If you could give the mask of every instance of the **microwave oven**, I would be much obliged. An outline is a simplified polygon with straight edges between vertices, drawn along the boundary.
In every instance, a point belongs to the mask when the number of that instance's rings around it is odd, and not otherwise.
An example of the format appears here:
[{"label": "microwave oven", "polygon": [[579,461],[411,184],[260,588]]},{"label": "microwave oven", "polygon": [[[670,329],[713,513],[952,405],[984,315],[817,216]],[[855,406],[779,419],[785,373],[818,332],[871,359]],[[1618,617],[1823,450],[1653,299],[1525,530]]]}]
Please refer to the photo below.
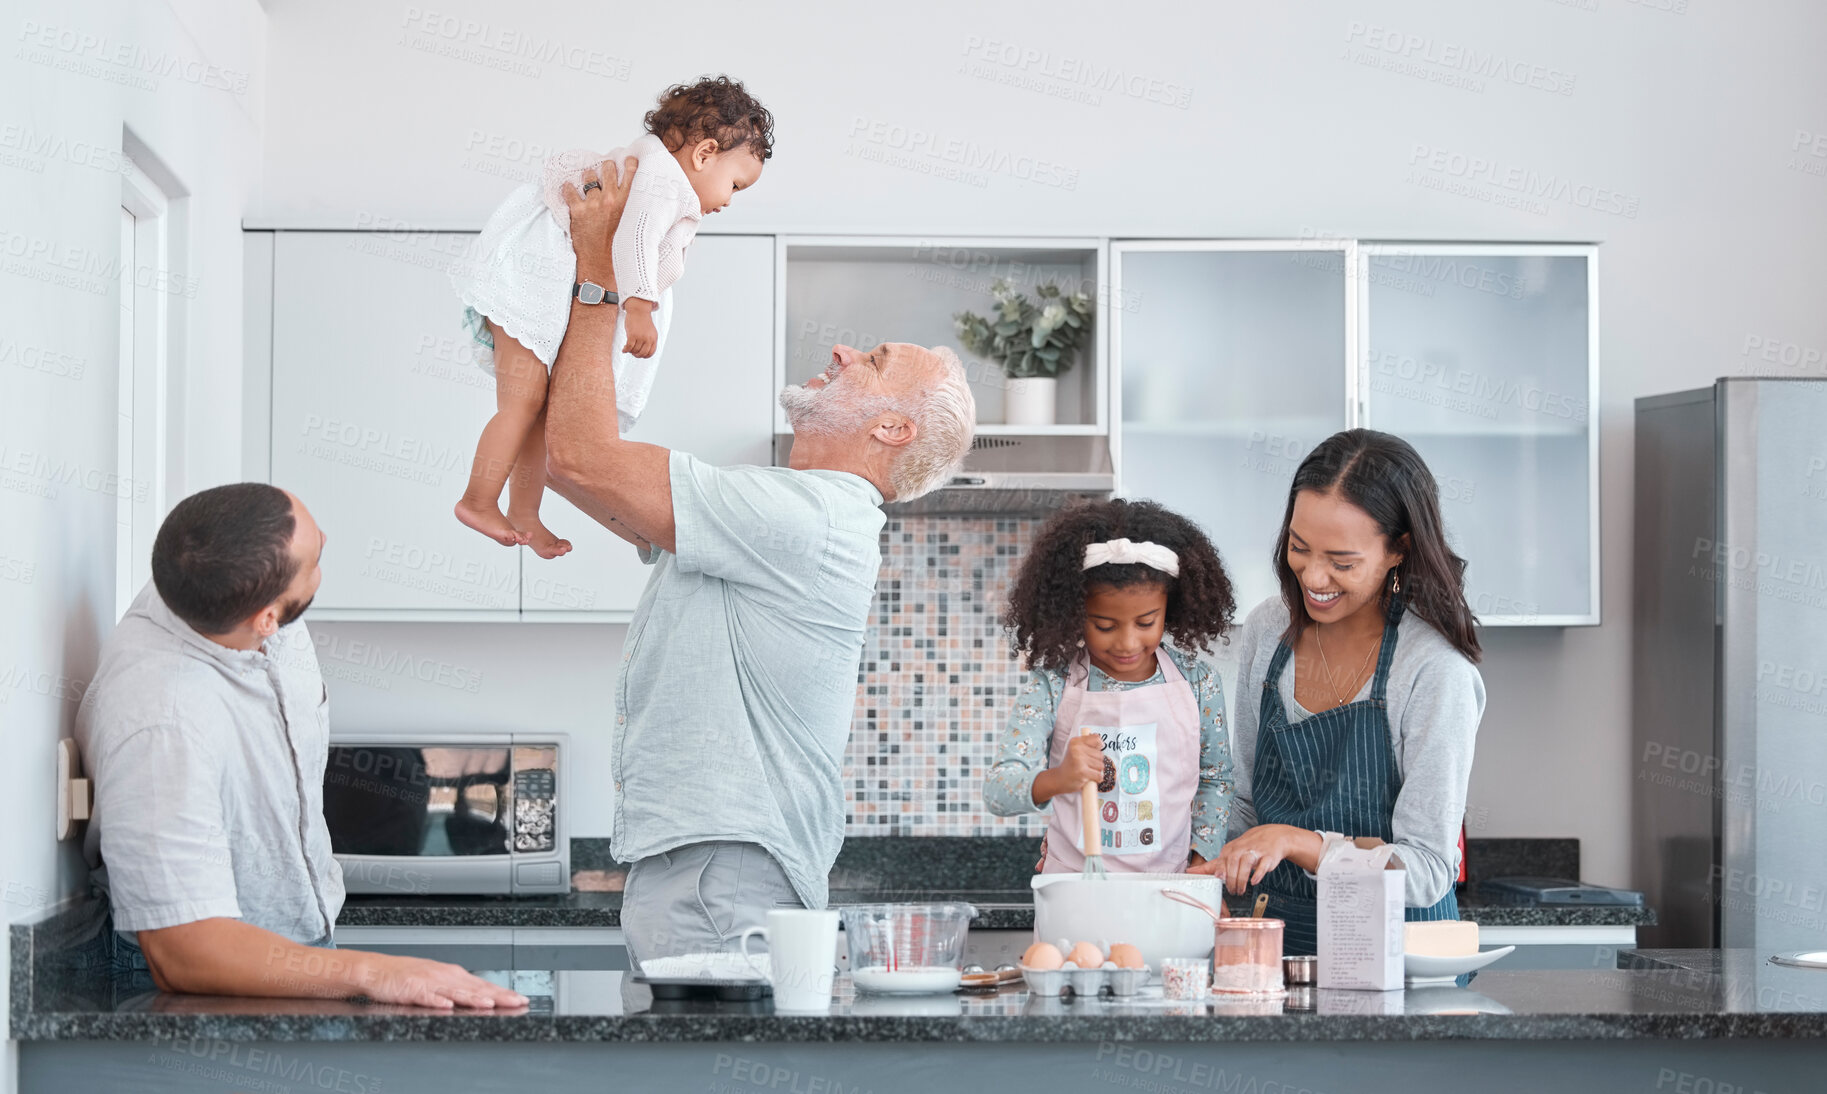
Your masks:
[{"label": "microwave oven", "polygon": [[564,805],[565,741],[561,734],[332,735],[324,779],[324,815],[349,894],[429,895],[513,895],[567,893],[570,888],[569,842]]}]

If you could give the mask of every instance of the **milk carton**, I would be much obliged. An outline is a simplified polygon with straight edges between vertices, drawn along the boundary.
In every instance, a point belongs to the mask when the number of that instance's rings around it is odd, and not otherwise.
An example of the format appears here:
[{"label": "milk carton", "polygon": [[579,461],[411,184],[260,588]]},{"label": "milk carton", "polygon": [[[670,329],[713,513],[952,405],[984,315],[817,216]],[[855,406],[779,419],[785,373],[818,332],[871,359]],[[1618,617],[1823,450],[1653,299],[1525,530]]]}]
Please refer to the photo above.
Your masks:
[{"label": "milk carton", "polygon": [[1387,844],[1368,849],[1358,848],[1349,841],[1329,840],[1317,872],[1317,987],[1382,991],[1401,989],[1404,984],[1404,901],[1406,873],[1397,860],[1392,862],[1393,846]]}]

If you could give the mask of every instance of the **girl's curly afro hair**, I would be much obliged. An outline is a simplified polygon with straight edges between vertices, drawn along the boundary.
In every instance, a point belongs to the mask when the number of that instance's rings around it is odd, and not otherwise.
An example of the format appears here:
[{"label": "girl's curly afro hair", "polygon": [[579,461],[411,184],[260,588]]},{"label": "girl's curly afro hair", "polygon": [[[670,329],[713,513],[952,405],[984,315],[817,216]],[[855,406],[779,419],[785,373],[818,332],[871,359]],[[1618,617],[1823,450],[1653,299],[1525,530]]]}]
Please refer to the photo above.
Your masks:
[{"label": "girl's curly afro hair", "polygon": [[[1085,628],[1087,592],[1096,585],[1122,588],[1145,583],[1165,586],[1167,593],[1165,632],[1179,651],[1191,654],[1209,651],[1214,642],[1226,639],[1236,608],[1234,590],[1214,546],[1195,523],[1152,502],[1112,498],[1073,505],[1055,514],[1041,529],[1022,564],[1003,619],[1015,650],[1032,668],[1066,671],[1078,654]],[[1180,572],[1177,578],[1143,564],[1106,564],[1083,570],[1086,546],[1119,538],[1160,544],[1177,552]]]}]

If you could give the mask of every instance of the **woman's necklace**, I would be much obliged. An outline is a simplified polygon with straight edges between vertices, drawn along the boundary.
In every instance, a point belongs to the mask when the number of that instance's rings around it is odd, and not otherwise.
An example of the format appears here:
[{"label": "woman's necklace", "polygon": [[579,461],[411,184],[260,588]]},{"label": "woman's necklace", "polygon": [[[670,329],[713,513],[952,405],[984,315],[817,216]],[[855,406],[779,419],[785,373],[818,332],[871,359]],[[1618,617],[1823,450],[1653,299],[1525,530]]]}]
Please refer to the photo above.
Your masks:
[{"label": "woman's necklace", "polygon": [[[1320,632],[1320,628],[1317,624],[1314,628],[1315,641],[1320,654],[1328,683],[1331,690],[1337,694],[1341,690],[1326,658]],[[1380,634],[1378,640],[1367,653],[1359,669],[1347,680],[1348,684],[1356,682],[1372,658],[1380,650],[1381,638]],[[1345,704],[1350,696],[1349,694],[1339,694],[1333,705],[1337,706]]]}]

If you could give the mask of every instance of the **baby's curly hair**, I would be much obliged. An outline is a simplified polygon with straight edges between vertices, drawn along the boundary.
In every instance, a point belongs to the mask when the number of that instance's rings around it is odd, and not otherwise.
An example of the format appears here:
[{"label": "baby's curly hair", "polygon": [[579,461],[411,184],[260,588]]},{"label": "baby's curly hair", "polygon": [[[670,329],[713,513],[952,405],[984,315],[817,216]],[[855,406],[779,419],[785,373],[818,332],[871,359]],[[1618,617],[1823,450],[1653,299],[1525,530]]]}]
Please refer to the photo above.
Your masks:
[{"label": "baby's curly hair", "polygon": [[644,115],[645,130],[661,138],[671,152],[705,139],[715,140],[721,152],[747,146],[762,162],[772,157],[773,115],[737,81],[723,75],[702,77],[690,84],[676,84],[658,96],[658,106]]},{"label": "baby's curly hair", "polygon": [[[1016,653],[1025,657],[1030,668],[1066,671],[1078,654],[1085,627],[1087,594],[1093,586],[1127,587],[1148,582],[1167,589],[1165,632],[1183,654],[1207,652],[1215,641],[1226,640],[1236,608],[1233,586],[1213,545],[1195,523],[1153,502],[1112,499],[1076,504],[1056,513],[1041,529],[1022,564],[1003,618]],[[1085,571],[1083,563],[1087,546],[1118,538],[1161,544],[1178,554],[1178,578],[1142,564],[1104,564]]]}]

